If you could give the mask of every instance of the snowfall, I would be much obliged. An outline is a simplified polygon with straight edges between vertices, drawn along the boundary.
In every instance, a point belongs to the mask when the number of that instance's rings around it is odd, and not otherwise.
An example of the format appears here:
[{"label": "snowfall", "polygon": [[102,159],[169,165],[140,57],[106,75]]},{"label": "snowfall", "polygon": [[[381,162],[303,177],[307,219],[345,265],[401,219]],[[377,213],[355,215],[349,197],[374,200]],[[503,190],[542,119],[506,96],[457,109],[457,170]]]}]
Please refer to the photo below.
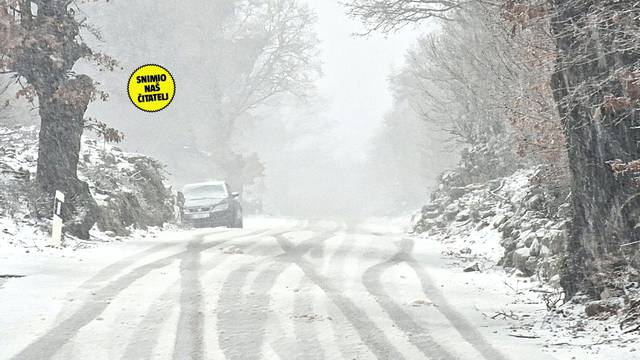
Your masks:
[{"label": "snowfall", "polygon": [[[16,359],[213,358],[241,359],[256,356],[263,358],[513,359],[638,359],[638,333],[621,331],[619,313],[589,319],[581,302],[556,302],[550,311],[547,305],[562,293],[556,283],[498,265],[506,253],[503,244],[504,204],[497,200],[481,226],[460,217],[441,230],[412,234],[420,213],[399,218],[374,218],[359,222],[313,221],[285,218],[255,217],[247,219],[245,229],[186,229],[173,224],[132,230],[127,236],[115,236],[93,229],[90,241],[66,237],[61,247],[51,245],[49,223],[30,219],[25,211],[4,212],[0,220],[0,358]],[[528,169],[508,177],[494,194],[518,203],[525,197],[534,170]],[[33,161],[33,152],[25,149],[3,157],[13,172]],[[459,201],[475,202],[480,193],[476,186]]]}]

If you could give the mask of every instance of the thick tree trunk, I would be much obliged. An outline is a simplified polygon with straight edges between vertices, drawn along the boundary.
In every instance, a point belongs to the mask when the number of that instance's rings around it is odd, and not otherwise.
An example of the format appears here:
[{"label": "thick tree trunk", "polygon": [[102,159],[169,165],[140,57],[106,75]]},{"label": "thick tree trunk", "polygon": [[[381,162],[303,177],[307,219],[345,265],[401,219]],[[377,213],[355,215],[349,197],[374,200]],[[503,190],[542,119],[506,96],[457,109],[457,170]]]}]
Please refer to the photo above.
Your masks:
[{"label": "thick tree trunk", "polygon": [[[552,28],[557,44],[556,70],[552,82],[567,141],[569,163],[572,177],[573,226],[567,246],[568,257],[564,271],[563,285],[568,296],[583,290],[596,297],[610,285],[604,275],[611,273],[621,257],[620,245],[638,239],[638,234],[633,231],[638,219],[634,214],[638,208],[633,196],[638,192],[629,175],[615,177],[607,162],[616,159],[628,161],[640,158],[640,131],[631,128],[640,124],[639,112],[631,108],[613,110],[603,107],[606,95],[621,97],[628,96],[622,82],[617,79],[616,71],[635,65],[640,58],[639,49],[624,43],[626,34],[637,34],[637,28],[632,33],[629,28],[635,21],[629,22],[613,16],[617,10],[629,11],[634,5],[619,3],[606,3],[596,0],[590,1],[556,0]],[[639,16],[637,10],[630,15]]]},{"label": "thick tree trunk", "polygon": [[81,21],[74,19],[75,12],[70,9],[73,1],[51,0],[40,1],[19,1],[19,10],[12,7],[13,15],[6,19],[11,35],[7,38],[14,42],[7,48],[0,46],[8,52],[3,65],[25,79],[35,91],[38,97],[41,125],[39,141],[39,154],[36,178],[39,189],[44,195],[38,202],[38,216],[52,217],[53,197],[56,190],[62,191],[66,197],[66,205],[63,211],[66,229],[69,233],[88,239],[88,231],[95,222],[97,206],[89,191],[87,184],[80,181],[77,176],[77,169],[84,114],[95,90],[91,79],[86,75],[73,76],[73,68],[77,61],[92,54],[91,50],[80,38]]},{"label": "thick tree trunk", "polygon": [[87,184],[79,180],[77,176],[77,169],[84,122],[83,118],[91,97],[92,88],[92,82],[87,76],[80,76],[74,79],[68,80],[56,89],[39,91],[39,109],[41,121],[37,170],[37,183],[45,195],[42,210],[46,215],[51,216],[46,212],[51,212],[51,200],[56,190],[62,191],[67,196],[66,203],[66,208],[63,214],[66,230],[72,234],[84,238],[89,238],[89,230],[95,222],[97,217],[97,205],[91,195]]}]

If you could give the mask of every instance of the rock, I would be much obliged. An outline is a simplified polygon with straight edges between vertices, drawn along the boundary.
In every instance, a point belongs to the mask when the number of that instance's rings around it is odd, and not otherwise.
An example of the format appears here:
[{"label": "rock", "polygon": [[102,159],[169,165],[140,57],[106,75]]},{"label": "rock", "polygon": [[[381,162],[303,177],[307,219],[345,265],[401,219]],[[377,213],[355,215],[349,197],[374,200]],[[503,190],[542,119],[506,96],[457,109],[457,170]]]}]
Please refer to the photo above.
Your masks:
[{"label": "rock", "polygon": [[529,232],[524,239],[526,248],[527,247],[531,247],[532,244],[534,240],[538,239],[537,238],[536,234],[532,232]]},{"label": "rock", "polygon": [[565,245],[567,241],[568,236],[566,230],[551,230],[541,239],[541,243],[550,249],[552,254],[557,254],[561,252]]},{"label": "rock", "polygon": [[539,257],[545,259],[551,256],[552,255],[550,250],[547,246],[543,245],[540,245]]},{"label": "rock", "polygon": [[449,189],[449,194],[452,199],[457,199],[469,192],[469,189],[468,189],[464,187],[453,187]]},{"label": "rock", "polygon": [[618,298],[622,296],[624,296],[624,291],[617,289],[605,288],[600,294],[600,298],[603,300]]},{"label": "rock", "polygon": [[482,220],[476,227],[476,231],[482,230],[484,228],[489,226],[490,224],[486,220]]},{"label": "rock", "polygon": [[444,215],[445,219],[450,221],[451,220],[455,219],[457,214],[461,211],[457,202],[454,202],[446,207],[444,211]]},{"label": "rock", "polygon": [[525,204],[528,209],[539,210],[542,206],[544,202],[544,196],[540,194],[535,194],[527,200]]},{"label": "rock", "polygon": [[232,245],[228,247],[222,250],[224,254],[235,255],[240,254],[244,254],[243,250],[235,246]]},{"label": "rock", "polygon": [[495,216],[496,214],[495,210],[491,209],[483,211],[482,210],[479,214],[479,217],[482,219],[484,219]]},{"label": "rock", "polygon": [[507,267],[513,267],[513,255],[515,251],[516,250],[511,250],[513,251],[505,251],[505,255],[502,259],[501,258],[497,264],[498,266]]},{"label": "rock", "polygon": [[467,247],[460,249],[459,253],[460,252],[462,254],[470,254],[472,253],[472,249],[468,247]]},{"label": "rock", "polygon": [[512,238],[508,237],[505,237],[500,241],[500,245],[504,248],[506,252],[512,251],[517,249],[517,244],[519,243]]},{"label": "rock", "polygon": [[523,272],[526,272],[526,263],[530,256],[530,251],[528,248],[524,247],[514,251],[512,261],[515,268]]},{"label": "rock", "polygon": [[425,214],[423,213],[438,211],[438,205],[433,203],[429,203],[431,204],[424,205],[422,208],[422,213]]},{"label": "rock", "polygon": [[461,211],[455,216],[455,220],[459,222],[461,222],[466,221],[470,219],[471,215],[470,211],[467,209],[462,211]]},{"label": "rock", "polygon": [[434,223],[433,222],[421,220],[414,227],[413,231],[417,233],[423,233],[428,231],[432,229],[434,225]]},{"label": "rock", "polygon": [[545,228],[546,222],[546,220],[542,219],[534,219],[532,222],[532,227],[533,231],[537,231]]},{"label": "rock", "polygon": [[552,230],[548,232],[547,232],[546,236],[541,239],[540,238],[540,243],[544,246],[550,248],[551,246],[552,239],[555,234],[557,231],[558,230]]},{"label": "rock", "polygon": [[569,228],[570,224],[570,220],[563,220],[553,225],[553,228],[559,230],[565,230]]},{"label": "rock", "polygon": [[536,273],[539,264],[539,260],[538,258],[534,256],[530,256],[525,263],[524,270],[521,270],[528,276],[530,276]]},{"label": "rock", "polygon": [[531,230],[532,229],[532,225],[531,223],[527,221],[522,221],[518,227],[521,231],[527,230]]},{"label": "rock", "polygon": [[537,239],[542,239],[546,236],[547,232],[548,231],[543,228],[545,227],[543,227],[541,228],[535,232]]},{"label": "rock", "polygon": [[599,300],[601,301],[593,301],[589,303],[585,306],[585,311],[586,315],[590,317],[598,315],[604,313],[612,314],[616,314],[618,310],[618,306],[615,302],[607,301]]},{"label": "rock", "polygon": [[475,264],[471,266],[464,269],[463,271],[466,272],[479,272],[480,270],[479,265],[480,264],[476,263]]},{"label": "rock", "polygon": [[562,204],[558,207],[556,216],[557,216],[560,218],[566,218],[570,217],[571,213],[571,204],[569,203],[565,203],[563,204]]},{"label": "rock", "polygon": [[439,216],[439,212],[437,211],[426,211],[428,212],[423,211],[422,214],[422,218],[427,219],[431,219],[435,218]]},{"label": "rock", "polygon": [[540,254],[541,250],[541,246],[542,246],[537,238],[535,239],[534,239],[530,247],[530,255],[536,257],[538,257]]},{"label": "rock", "polygon": [[505,214],[501,214],[496,217],[493,222],[493,226],[494,228],[498,228],[505,223],[508,219],[507,215]]},{"label": "rock", "polygon": [[423,306],[425,305],[434,306],[438,306],[432,302],[428,300],[418,299],[420,300],[415,300],[412,304],[412,306],[417,307]]}]

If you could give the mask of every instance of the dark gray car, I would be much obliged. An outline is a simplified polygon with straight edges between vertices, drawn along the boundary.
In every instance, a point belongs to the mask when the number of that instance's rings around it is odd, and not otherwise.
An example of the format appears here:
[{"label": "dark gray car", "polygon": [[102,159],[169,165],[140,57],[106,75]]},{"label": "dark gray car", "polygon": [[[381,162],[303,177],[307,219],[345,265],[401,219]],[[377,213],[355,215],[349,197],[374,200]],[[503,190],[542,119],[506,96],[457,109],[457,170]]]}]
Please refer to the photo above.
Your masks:
[{"label": "dark gray car", "polygon": [[227,226],[233,228],[243,228],[243,221],[242,208],[239,199],[239,193],[229,193],[227,184],[223,181],[212,181],[186,185],[182,192],[184,199],[184,204],[182,210],[182,222],[195,227],[206,227]]}]

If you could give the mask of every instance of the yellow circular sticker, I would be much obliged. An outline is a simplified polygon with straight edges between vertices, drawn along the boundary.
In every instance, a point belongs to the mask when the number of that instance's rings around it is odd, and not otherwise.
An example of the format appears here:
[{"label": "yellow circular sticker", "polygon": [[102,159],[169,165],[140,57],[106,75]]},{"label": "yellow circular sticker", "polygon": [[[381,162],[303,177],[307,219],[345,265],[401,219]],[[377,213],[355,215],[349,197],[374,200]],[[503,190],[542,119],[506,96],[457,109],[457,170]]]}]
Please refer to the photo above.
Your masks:
[{"label": "yellow circular sticker", "polygon": [[174,98],[175,92],[175,83],[173,78],[169,71],[163,67],[155,64],[148,64],[140,67],[134,71],[129,80],[128,85],[128,94],[133,104],[141,110],[148,112],[156,112],[162,110],[168,106]]}]

